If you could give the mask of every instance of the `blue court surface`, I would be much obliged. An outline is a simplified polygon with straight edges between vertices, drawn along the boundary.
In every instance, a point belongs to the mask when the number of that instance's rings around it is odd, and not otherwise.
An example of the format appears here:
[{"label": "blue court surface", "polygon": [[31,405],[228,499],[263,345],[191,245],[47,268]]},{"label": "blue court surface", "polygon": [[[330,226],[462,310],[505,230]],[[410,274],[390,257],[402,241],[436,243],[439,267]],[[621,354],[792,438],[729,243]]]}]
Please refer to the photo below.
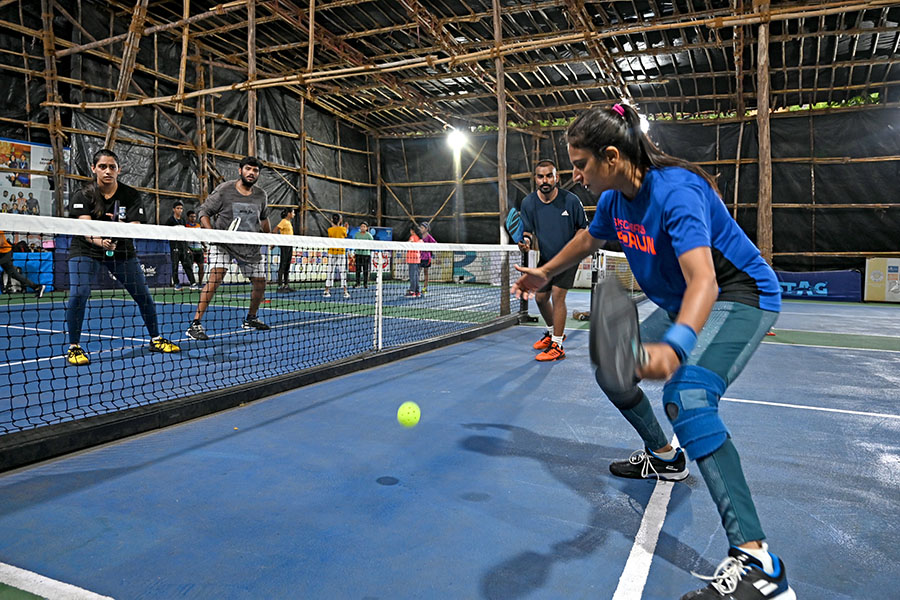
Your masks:
[{"label": "blue court surface", "polygon": [[[563,362],[537,364],[531,347],[541,330],[522,326],[289,392],[191,422],[0,475],[0,562],[97,594],[122,599],[218,598],[389,599],[555,599],[672,600],[701,585],[689,572],[711,574],[728,549],[714,506],[696,470],[685,482],[675,484],[613,479],[606,465],[639,448],[639,439],[596,387],[588,361],[588,332],[572,321]],[[783,557],[798,599],[854,600],[892,597],[900,573],[894,547],[900,536],[900,367],[900,352],[878,343],[898,335],[898,307],[788,302],[778,324],[722,401],[722,412],[737,445],[772,550]],[[419,425],[406,430],[396,422],[396,409],[405,400],[417,400],[424,414]],[[659,384],[645,385],[664,425]],[[570,310],[587,296],[571,293]]]},{"label": "blue court surface", "polygon": [[[248,285],[222,286],[203,319],[211,341],[194,341],[184,334],[195,312],[200,293],[155,290],[160,333],[178,344],[183,351],[176,356],[149,352],[149,337],[136,303],[123,292],[95,293],[88,302],[81,342],[92,359],[89,369],[68,366],[64,353],[68,345],[65,299],[49,298],[39,303],[11,303],[0,308],[0,389],[0,399],[9,398],[11,402],[0,402],[0,433],[83,417],[239,385],[318,366],[371,351],[375,343],[375,289],[354,289],[346,299],[337,287],[331,298],[323,298],[322,288],[302,288],[290,293],[268,293],[258,316],[273,329],[267,332],[247,331],[241,327],[250,300]],[[385,283],[380,342],[385,349],[462,330],[499,315],[499,288],[479,285],[433,285],[429,296],[405,298],[406,284]]]}]

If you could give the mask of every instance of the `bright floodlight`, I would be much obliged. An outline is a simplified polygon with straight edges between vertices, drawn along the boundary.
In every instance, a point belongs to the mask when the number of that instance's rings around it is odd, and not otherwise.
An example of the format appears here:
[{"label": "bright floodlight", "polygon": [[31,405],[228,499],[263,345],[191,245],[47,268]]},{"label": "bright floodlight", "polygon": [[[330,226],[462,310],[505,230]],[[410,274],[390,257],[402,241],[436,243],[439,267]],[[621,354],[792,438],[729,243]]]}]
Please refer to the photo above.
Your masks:
[{"label": "bright floodlight", "polygon": [[466,145],[467,139],[466,135],[461,131],[457,129],[451,129],[448,135],[447,142],[451,149],[455,151],[461,150]]},{"label": "bright floodlight", "polygon": [[646,116],[642,115],[640,115],[640,128],[643,133],[647,133],[649,129],[650,124],[649,121]]}]

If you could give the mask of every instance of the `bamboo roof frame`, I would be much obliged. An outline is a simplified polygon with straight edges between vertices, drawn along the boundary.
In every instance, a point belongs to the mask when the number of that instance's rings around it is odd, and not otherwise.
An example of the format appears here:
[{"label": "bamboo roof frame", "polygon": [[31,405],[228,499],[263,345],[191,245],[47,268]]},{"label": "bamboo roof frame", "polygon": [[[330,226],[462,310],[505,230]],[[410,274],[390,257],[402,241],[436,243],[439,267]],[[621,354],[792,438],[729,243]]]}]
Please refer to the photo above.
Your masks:
[{"label": "bamboo roof frame", "polygon": [[[678,119],[715,116],[718,123],[759,119],[761,68],[758,52],[763,41],[769,44],[766,100],[771,102],[772,119],[786,106],[837,104],[878,92],[880,106],[900,105],[900,3],[883,0],[681,0],[672,4],[654,0],[520,0],[307,0],[237,0],[212,6],[184,0],[109,0],[110,34],[91,35],[58,0],[42,0],[42,24],[21,20],[23,0],[2,3],[19,5],[19,23],[0,19],[0,29],[23,36],[22,52],[0,49],[0,70],[44,78],[48,84],[46,101],[50,124],[4,117],[0,121],[50,131],[56,156],[68,134],[93,134],[61,124],[60,111],[71,109],[109,113],[105,143],[112,146],[121,130],[151,137],[153,149],[174,148],[197,153],[201,167],[219,177],[214,160],[242,155],[214,147],[216,123],[250,130],[248,152],[255,153],[255,131],[300,140],[304,159],[300,165],[267,165],[301,175],[303,183],[294,189],[306,199],[306,177],[381,190],[378,176],[359,182],[307,170],[305,154],[310,145],[377,158],[379,153],[340,145],[315,139],[304,132],[282,131],[255,123],[256,91],[277,87],[358,128],[377,139],[440,135],[448,126],[519,130],[535,137],[560,127],[583,109],[629,100],[646,114]],[[57,62],[83,56],[105,62],[120,73],[116,88],[85,82],[57,68]],[[137,58],[142,38],[151,37],[181,47],[179,67],[142,64]],[[246,121],[215,112],[213,97],[246,93],[252,107]],[[895,155],[865,158],[827,157],[772,158],[772,162],[826,164],[899,160]],[[125,109],[153,106],[154,131],[141,130],[121,121]],[[83,39],[70,41],[53,33],[52,16],[60,14]],[[193,116],[204,136],[192,139],[173,118],[178,112]],[[67,102],[57,90],[60,83],[90,93],[90,100]],[[160,116],[180,134],[181,140],[161,134],[155,126]],[[43,57],[26,51],[25,36],[43,40]],[[213,84],[214,68],[237,75],[237,81]],[[703,164],[740,166],[760,161],[739,157]],[[530,178],[528,169],[502,177],[512,183]],[[141,88],[134,76],[153,80],[153,90]],[[386,183],[395,188],[444,182]],[[733,210],[757,206],[734,201]],[[145,139],[117,138],[144,146]],[[877,203],[872,208],[894,208],[894,203]],[[812,205],[813,209],[842,208],[838,205]],[[43,71],[28,66],[44,59]],[[127,33],[114,33],[115,22]],[[207,126],[214,142],[207,146]],[[789,208],[774,201],[772,209]]]}]

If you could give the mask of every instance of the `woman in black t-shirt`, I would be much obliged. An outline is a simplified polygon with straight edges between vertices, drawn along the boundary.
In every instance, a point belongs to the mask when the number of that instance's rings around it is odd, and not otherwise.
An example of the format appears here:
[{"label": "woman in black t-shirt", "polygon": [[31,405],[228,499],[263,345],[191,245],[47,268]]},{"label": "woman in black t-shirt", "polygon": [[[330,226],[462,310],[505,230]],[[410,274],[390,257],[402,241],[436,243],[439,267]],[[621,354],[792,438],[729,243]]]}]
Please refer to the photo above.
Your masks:
[{"label": "woman in black t-shirt", "polygon": [[[91,294],[91,285],[100,268],[105,267],[125,288],[136,302],[151,338],[149,349],[154,352],[172,353],[181,351],[179,347],[160,335],[155,305],[136,255],[131,239],[115,239],[97,236],[76,236],[72,240],[68,258],[70,293],[67,309],[67,318],[70,345],[67,355],[68,364],[79,366],[90,364],[90,359],[80,345],[80,339],[86,304]],[[91,168],[95,179],[87,186],[74,194],[70,203],[70,217],[89,220],[114,221],[141,223],[146,221],[140,197],[135,189],[117,181],[119,169],[117,156],[109,149],[102,149],[93,156]]]}]

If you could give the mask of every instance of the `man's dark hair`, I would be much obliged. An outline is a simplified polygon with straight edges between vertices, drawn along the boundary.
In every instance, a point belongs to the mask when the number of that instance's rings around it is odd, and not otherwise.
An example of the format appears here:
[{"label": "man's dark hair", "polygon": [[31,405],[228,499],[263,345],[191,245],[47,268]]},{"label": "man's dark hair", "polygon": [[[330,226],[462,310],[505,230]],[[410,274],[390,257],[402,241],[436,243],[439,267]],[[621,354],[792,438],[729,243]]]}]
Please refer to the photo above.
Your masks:
[{"label": "man's dark hair", "polygon": [[188,217],[192,215],[196,215],[196,212],[193,210],[189,210],[186,214]]},{"label": "man's dark hair", "polygon": [[176,201],[173,205],[173,209],[179,207],[179,206],[183,207],[184,206],[183,202],[179,201]]},{"label": "man's dark hair", "polygon": [[535,166],[535,174],[537,169],[541,167],[548,167],[546,166],[552,167],[556,172],[557,167],[553,160],[546,159],[539,160]]},{"label": "man's dark hair", "polygon": [[261,162],[257,157],[251,156],[246,156],[240,161],[239,165],[239,169],[241,169],[245,166],[254,166],[260,169],[264,168]]},{"label": "man's dark hair", "polygon": [[331,220],[334,225],[338,225],[339,224],[341,220],[341,216],[339,214],[335,213],[334,215],[333,213]]},{"label": "man's dark hair", "polygon": [[288,208],[284,209],[282,209],[281,214],[281,218],[283,219],[287,217],[293,210],[294,209]]}]

